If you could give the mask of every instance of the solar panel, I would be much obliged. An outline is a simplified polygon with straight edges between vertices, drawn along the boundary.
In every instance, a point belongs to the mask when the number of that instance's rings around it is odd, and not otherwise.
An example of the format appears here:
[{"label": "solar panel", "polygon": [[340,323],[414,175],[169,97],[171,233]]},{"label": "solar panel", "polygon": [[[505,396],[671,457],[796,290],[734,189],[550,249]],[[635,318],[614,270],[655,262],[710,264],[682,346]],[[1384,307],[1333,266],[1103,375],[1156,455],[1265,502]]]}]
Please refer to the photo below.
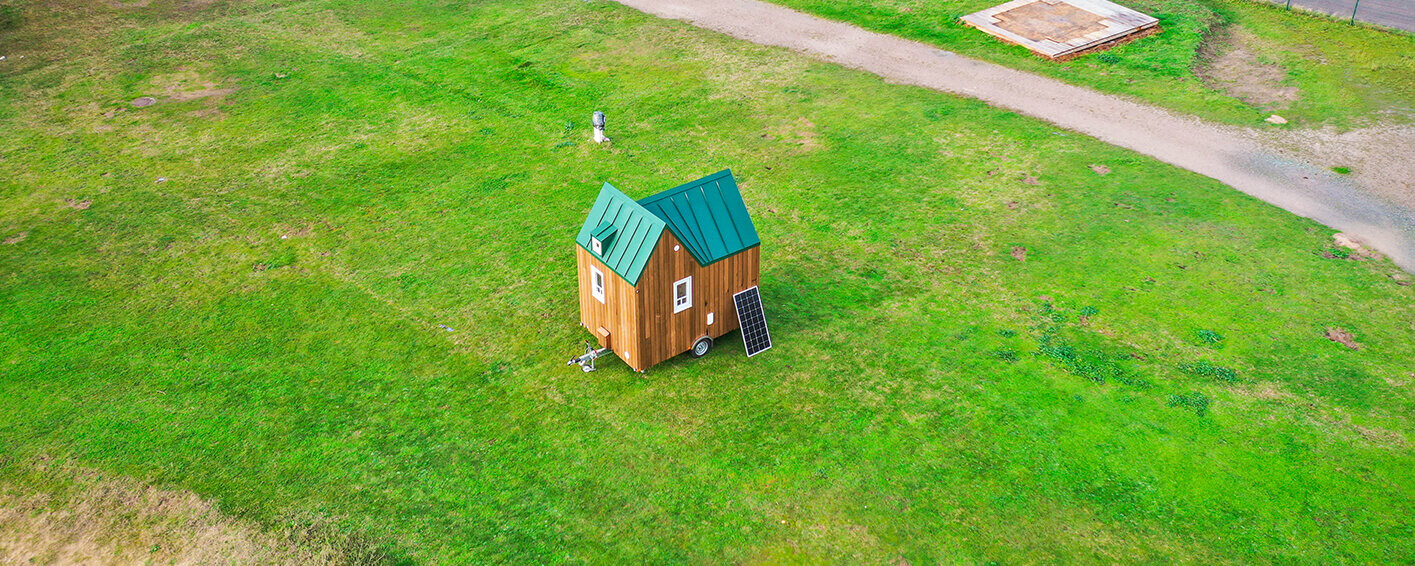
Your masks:
[{"label": "solar panel", "polygon": [[754,286],[733,295],[744,344],[749,358],[772,347],[771,339],[768,331],[758,287]]}]

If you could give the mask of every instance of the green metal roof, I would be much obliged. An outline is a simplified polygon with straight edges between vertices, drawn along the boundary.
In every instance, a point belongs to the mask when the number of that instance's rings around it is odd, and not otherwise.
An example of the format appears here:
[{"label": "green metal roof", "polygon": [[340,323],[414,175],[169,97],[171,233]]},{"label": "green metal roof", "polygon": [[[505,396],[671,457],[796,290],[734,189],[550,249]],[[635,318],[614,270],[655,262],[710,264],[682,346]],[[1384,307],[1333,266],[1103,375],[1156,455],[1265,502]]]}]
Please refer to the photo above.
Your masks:
[{"label": "green metal roof", "polygon": [[724,170],[638,201],[639,205],[661,219],[701,265],[705,266],[761,243],[730,170]]},{"label": "green metal roof", "polygon": [[[576,239],[579,245],[598,258],[623,279],[632,285],[636,285],[665,227],[664,221],[606,182]],[[601,254],[595,254],[590,244],[590,236],[607,232],[606,223],[613,227],[614,235],[604,243]]]},{"label": "green metal roof", "polygon": [[[602,261],[612,270],[631,285],[636,285],[664,229],[670,229],[699,264],[705,266],[757,245],[760,241],[730,170],[726,170],[668,190],[636,202],[606,182],[575,240],[579,245]],[[602,242],[602,253],[596,255],[590,241],[593,236]]]}]

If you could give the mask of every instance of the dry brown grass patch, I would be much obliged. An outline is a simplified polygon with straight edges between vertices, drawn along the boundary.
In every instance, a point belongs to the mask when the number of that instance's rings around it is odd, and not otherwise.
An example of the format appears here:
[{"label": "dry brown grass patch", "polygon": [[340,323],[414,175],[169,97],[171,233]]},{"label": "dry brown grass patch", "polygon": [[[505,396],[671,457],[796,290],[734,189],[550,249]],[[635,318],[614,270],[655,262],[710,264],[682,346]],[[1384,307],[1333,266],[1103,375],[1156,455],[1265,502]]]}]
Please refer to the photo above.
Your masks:
[{"label": "dry brown grass patch", "polygon": [[232,517],[192,492],[164,489],[128,478],[111,477],[67,463],[40,460],[0,465],[0,471],[11,468],[0,482],[0,564],[326,564],[379,563],[387,561],[365,543],[319,533],[319,529],[292,529],[280,532],[266,531],[253,523]]}]

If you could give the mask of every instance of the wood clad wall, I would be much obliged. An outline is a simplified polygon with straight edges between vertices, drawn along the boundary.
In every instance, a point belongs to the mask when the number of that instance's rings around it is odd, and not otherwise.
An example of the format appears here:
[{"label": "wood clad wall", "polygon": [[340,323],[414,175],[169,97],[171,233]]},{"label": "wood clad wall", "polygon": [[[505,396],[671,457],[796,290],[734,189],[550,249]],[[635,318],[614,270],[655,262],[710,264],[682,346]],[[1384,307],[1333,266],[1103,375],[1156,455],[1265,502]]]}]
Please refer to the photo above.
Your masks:
[{"label": "wood clad wall", "polygon": [[[582,247],[576,244],[581,323],[590,333],[594,334],[601,347],[608,346],[627,364],[636,370],[641,370],[651,365],[642,360],[640,351],[639,300],[637,290]],[[601,303],[592,295],[590,265],[602,270],[605,277],[605,303]],[[599,327],[607,328],[611,333],[608,339],[600,335]]]},{"label": "wood clad wall", "polygon": [[[705,267],[701,267],[670,231],[665,230],[639,282],[640,349],[643,367],[648,367],[687,351],[697,339],[705,335],[715,339],[739,327],[732,295],[759,283],[760,246],[745,250]],[[693,307],[678,313],[673,312],[673,283],[687,276],[693,276]],[[715,323],[708,326],[706,319],[709,312],[715,313]]]}]

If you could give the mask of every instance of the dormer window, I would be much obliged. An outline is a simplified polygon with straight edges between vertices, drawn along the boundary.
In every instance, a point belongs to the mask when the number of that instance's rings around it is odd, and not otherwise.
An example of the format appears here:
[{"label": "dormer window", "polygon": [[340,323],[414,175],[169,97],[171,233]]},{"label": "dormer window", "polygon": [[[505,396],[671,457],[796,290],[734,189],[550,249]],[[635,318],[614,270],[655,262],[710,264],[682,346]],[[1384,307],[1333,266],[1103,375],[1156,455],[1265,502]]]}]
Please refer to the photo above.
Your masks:
[{"label": "dormer window", "polygon": [[617,231],[614,225],[607,221],[602,223],[591,232],[590,241],[590,249],[593,253],[602,257],[612,243],[613,238]]}]

